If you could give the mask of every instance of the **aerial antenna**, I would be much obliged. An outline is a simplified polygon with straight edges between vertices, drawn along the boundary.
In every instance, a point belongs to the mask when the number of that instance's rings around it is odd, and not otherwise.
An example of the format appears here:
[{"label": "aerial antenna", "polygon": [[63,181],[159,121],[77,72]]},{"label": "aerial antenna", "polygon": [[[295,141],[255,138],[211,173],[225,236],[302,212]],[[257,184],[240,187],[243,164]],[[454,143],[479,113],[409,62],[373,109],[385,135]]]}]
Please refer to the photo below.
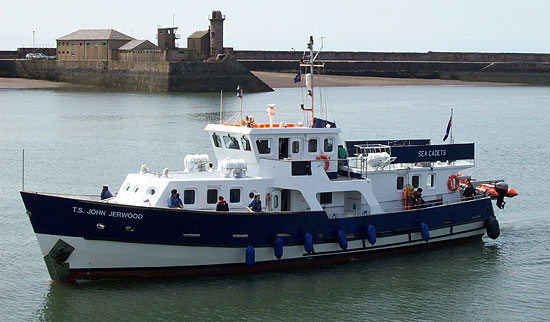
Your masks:
[{"label": "aerial antenna", "polygon": [[223,122],[223,116],[222,118],[223,112],[223,90],[224,89],[220,90],[220,117],[219,115],[220,119],[220,124],[224,123]]}]

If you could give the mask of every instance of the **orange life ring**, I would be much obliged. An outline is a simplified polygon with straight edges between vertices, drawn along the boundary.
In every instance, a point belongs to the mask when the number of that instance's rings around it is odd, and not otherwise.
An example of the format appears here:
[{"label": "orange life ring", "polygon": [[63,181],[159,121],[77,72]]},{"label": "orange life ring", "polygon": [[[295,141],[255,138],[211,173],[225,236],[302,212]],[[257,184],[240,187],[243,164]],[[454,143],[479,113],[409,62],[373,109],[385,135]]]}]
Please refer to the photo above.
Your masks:
[{"label": "orange life ring", "polygon": [[329,157],[328,157],[325,155],[321,154],[320,156],[316,157],[316,160],[325,160],[325,163],[324,170],[327,171],[329,167]]},{"label": "orange life ring", "polygon": [[451,175],[448,180],[448,186],[449,190],[454,191],[455,191],[458,189],[459,185],[459,180],[457,176],[458,175]]}]

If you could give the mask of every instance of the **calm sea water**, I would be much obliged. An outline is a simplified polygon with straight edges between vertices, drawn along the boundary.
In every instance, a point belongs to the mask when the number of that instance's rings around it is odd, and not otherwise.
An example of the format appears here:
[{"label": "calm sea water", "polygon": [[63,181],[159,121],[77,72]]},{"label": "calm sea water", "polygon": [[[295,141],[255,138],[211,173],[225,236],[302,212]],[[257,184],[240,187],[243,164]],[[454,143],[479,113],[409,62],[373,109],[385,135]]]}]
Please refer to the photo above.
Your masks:
[{"label": "calm sea water", "polygon": [[[509,201],[504,211],[495,209],[501,225],[501,237],[495,241],[488,239],[465,245],[411,254],[393,256],[312,270],[250,275],[176,279],[107,281],[61,284],[51,282],[20,198],[22,149],[25,149],[25,189],[39,191],[98,194],[105,183],[115,192],[128,172],[137,172],[143,163],[157,172],[164,168],[182,170],[185,154],[211,152],[209,139],[203,129],[205,124],[219,120],[219,94],[175,94],[171,95],[100,92],[85,90],[0,90],[0,321],[43,320],[49,321],[224,320],[286,321],[435,320],[464,321],[547,320],[550,315],[550,219],[546,189],[550,155],[550,88],[522,86],[406,86],[402,87],[373,87],[329,88],[322,95],[329,103],[328,116],[335,119],[347,139],[431,138],[440,143],[448,121],[450,107],[454,108],[454,140],[476,142],[476,168],[465,173],[484,179],[505,179],[520,195]],[[298,109],[303,95],[297,89],[280,89],[271,93],[245,95],[244,109],[259,121],[267,121],[266,104],[277,103],[276,120],[301,121],[305,116]],[[226,117],[239,110],[238,99],[231,94],[225,94],[224,108]]]}]

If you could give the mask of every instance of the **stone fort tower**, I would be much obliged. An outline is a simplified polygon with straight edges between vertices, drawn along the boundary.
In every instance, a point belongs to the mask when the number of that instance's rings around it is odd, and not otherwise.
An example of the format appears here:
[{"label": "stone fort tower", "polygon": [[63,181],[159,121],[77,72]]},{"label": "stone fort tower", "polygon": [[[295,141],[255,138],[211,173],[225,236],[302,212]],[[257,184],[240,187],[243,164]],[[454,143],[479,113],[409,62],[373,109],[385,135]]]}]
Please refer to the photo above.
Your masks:
[{"label": "stone fort tower", "polygon": [[210,19],[210,57],[215,57],[219,54],[223,54],[223,23],[225,19],[225,16],[221,14],[221,11],[212,11],[212,15]]}]

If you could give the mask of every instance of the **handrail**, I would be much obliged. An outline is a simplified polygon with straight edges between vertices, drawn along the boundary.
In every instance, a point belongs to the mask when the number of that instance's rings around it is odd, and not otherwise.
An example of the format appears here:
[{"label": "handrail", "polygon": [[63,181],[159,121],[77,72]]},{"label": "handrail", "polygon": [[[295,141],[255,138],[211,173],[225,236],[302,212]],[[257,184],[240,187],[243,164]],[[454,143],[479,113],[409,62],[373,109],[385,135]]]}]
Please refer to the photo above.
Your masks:
[{"label": "handrail", "polygon": [[[426,204],[428,204],[431,206],[419,207],[411,207],[411,209],[405,210],[403,206],[398,207],[386,208],[386,213],[390,213],[406,211],[415,211],[433,207],[435,207],[447,205],[459,204],[464,202],[468,202],[476,200],[484,199],[490,197],[480,194],[479,195],[475,195],[474,198],[470,199],[465,199],[461,198],[459,201],[455,202],[445,202],[441,200],[431,201],[426,201]],[[394,201],[398,201],[400,200],[396,200]]]}]

